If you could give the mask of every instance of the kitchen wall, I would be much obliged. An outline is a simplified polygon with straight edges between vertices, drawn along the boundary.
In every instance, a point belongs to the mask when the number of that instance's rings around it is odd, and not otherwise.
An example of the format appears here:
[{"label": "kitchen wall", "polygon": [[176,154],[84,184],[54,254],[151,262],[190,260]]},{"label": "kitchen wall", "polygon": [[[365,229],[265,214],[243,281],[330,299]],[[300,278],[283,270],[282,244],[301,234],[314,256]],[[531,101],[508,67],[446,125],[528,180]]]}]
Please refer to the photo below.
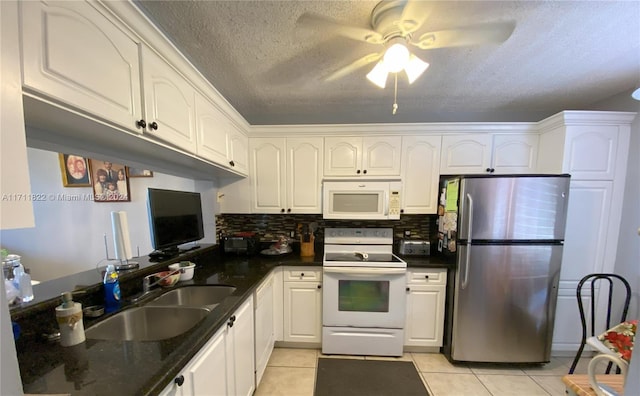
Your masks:
[{"label": "kitchen wall", "polygon": [[629,281],[633,292],[632,300],[628,317],[633,318],[640,318],[640,190],[640,101],[632,100],[631,96],[632,89],[591,106],[590,110],[621,111],[632,111],[638,113],[631,127],[628,163],[623,205],[623,213],[620,230],[615,268],[614,272],[623,276]]},{"label": "kitchen wall", "polygon": [[[130,190],[131,202],[112,202],[71,201],[57,198],[58,194],[83,196],[92,194],[92,187],[75,188],[63,187],[58,157],[58,153],[28,147],[28,155],[31,184],[31,193],[47,199],[34,201],[35,228],[0,231],[0,245],[11,252],[22,256],[22,263],[31,270],[32,279],[44,281],[95,268],[98,264],[105,265],[105,252],[104,237],[106,233],[110,257],[114,256],[110,211],[125,211],[128,217],[132,248],[135,256],[138,248],[141,256],[152,252],[146,199],[147,187],[201,192],[202,198],[205,237],[200,243],[214,243],[216,234],[214,208],[217,187],[210,181],[201,181],[154,172],[153,178],[130,178]],[[51,194],[56,198],[50,199]]]}]

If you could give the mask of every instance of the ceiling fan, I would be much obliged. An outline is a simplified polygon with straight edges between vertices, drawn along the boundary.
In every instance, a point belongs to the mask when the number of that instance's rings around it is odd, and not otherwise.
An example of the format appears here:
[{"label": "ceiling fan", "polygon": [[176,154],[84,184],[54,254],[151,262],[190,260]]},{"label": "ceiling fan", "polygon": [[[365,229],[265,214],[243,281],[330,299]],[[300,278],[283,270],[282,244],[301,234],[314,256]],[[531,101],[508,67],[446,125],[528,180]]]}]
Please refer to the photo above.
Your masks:
[{"label": "ceiling fan", "polygon": [[[413,0],[392,0],[379,2],[371,13],[370,28],[351,26],[316,14],[306,13],[300,16],[297,22],[299,26],[304,28],[328,30],[347,38],[385,47],[382,51],[369,54],[339,69],[326,77],[324,81],[332,81],[343,77],[372,63],[377,62],[374,68],[367,74],[367,78],[378,87],[385,88],[389,73],[395,74],[397,87],[397,74],[402,71],[406,73],[409,83],[413,83],[430,65],[421,59],[410,50],[427,50],[439,48],[468,46],[503,42],[509,38],[515,27],[514,22],[500,22],[467,26],[460,28],[419,33],[431,13],[432,2]],[[394,102],[394,111],[397,106]]]}]

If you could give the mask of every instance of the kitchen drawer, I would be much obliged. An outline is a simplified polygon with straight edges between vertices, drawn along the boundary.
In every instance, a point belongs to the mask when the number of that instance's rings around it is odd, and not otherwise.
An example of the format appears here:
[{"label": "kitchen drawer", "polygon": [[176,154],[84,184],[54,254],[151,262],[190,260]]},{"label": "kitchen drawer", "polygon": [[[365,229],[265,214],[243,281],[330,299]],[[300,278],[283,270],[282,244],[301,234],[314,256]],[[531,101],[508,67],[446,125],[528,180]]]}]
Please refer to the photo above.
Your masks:
[{"label": "kitchen drawer", "polygon": [[288,267],[284,269],[284,281],[297,281],[322,282],[322,270],[318,268],[302,267]]},{"label": "kitchen drawer", "polygon": [[426,268],[424,269],[409,269],[407,272],[407,283],[417,285],[446,285],[446,281],[447,271],[445,268]]}]

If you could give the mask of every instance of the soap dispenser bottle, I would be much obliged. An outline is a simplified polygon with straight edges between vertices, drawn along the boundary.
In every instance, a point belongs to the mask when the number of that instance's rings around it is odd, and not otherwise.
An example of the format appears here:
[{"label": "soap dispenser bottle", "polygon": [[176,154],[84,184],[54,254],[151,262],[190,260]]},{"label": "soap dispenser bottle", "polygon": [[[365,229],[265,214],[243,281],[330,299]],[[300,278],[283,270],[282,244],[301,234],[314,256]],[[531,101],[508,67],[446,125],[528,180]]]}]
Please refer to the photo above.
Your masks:
[{"label": "soap dispenser bottle", "polygon": [[121,296],[119,283],[118,274],[115,269],[115,265],[109,264],[106,269],[103,281],[105,296],[105,313],[109,313],[115,311],[120,308],[120,302]]},{"label": "soap dispenser bottle", "polygon": [[60,329],[60,342],[62,346],[73,346],[81,343],[85,341],[85,336],[83,322],[82,304],[72,301],[72,295],[69,291],[62,294],[62,304],[55,308],[57,321]]}]

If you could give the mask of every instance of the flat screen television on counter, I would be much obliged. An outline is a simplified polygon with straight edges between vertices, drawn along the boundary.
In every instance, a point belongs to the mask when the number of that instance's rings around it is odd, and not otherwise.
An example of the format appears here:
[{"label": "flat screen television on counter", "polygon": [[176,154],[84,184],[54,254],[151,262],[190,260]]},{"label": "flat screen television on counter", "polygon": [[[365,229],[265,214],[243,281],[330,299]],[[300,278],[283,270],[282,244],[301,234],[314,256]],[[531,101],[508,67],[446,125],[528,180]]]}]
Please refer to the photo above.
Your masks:
[{"label": "flat screen television on counter", "polygon": [[179,253],[178,246],[187,243],[197,241],[204,238],[204,232],[201,199],[200,193],[148,188],[148,207],[152,244],[154,249],[165,255],[174,255]]}]

